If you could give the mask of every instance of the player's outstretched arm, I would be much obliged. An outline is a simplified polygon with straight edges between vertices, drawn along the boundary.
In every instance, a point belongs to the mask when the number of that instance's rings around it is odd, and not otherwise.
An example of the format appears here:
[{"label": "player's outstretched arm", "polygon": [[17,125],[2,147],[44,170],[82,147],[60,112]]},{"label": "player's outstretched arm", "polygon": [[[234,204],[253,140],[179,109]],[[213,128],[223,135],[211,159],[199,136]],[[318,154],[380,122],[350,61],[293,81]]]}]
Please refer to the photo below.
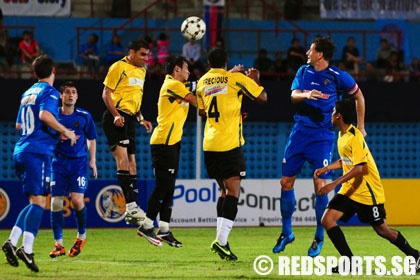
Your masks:
[{"label": "player's outstretched arm", "polygon": [[190,102],[188,103],[195,107],[197,107],[197,99],[195,95],[191,92],[191,93],[185,96],[184,100],[188,102]]}]

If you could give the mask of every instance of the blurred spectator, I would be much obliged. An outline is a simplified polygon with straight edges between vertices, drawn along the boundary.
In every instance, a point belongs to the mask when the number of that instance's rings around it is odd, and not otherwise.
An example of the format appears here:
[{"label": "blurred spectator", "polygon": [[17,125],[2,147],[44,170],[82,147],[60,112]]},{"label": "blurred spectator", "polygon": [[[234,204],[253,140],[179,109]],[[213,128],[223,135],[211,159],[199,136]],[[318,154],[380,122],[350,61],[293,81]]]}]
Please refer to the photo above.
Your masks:
[{"label": "blurred spectator", "polygon": [[296,73],[296,72],[299,68],[301,66],[306,63],[307,60],[306,51],[300,44],[300,40],[297,38],[293,38],[291,42],[291,45],[288,50],[287,53],[288,72],[291,73]]},{"label": "blurred spectator", "polygon": [[410,79],[408,80],[412,81],[414,81],[416,82],[420,81],[420,62],[419,58],[415,57],[416,58],[413,58],[409,66],[408,71],[409,69]]},{"label": "blurred spectator", "polygon": [[199,79],[204,72],[205,72],[205,68],[204,65],[201,60],[201,45],[197,44],[195,40],[189,40],[183,45],[182,52],[182,56],[184,56],[189,62],[190,80],[192,80]]},{"label": "blurred spectator", "polygon": [[163,65],[159,63],[155,63],[151,69],[149,70],[151,71],[147,71],[148,78],[150,79],[159,80],[163,80],[165,77],[165,73],[163,70]]},{"label": "blurred spectator", "polygon": [[352,37],[348,37],[346,45],[343,47],[342,52],[342,57],[341,59],[344,64],[346,72],[347,71],[353,71],[354,74],[359,74],[360,70],[359,64],[361,60],[360,54],[358,49],[355,44],[356,42],[355,38],[351,36]]},{"label": "blurred spectator", "polygon": [[383,38],[380,41],[380,46],[377,51],[377,56],[376,67],[381,69],[385,69],[389,67],[389,62],[391,55],[391,54],[394,50],[394,48],[389,44],[387,39]]},{"label": "blurred spectator", "polygon": [[363,71],[361,71],[361,75],[362,74],[359,79],[361,81],[378,81],[378,77],[380,76],[377,70],[375,67],[373,62],[366,62],[365,65],[365,67]]},{"label": "blurred spectator", "polygon": [[0,7],[0,64],[4,71],[6,72],[10,72],[10,65],[8,59],[9,58],[8,51],[8,31],[4,25],[3,19],[3,15]]},{"label": "blurred spectator", "polygon": [[389,82],[399,82],[404,81],[405,72],[405,68],[400,58],[399,52],[397,51],[392,51],[389,58],[388,66],[386,67],[384,81]]},{"label": "blurred spectator", "polygon": [[148,57],[146,63],[148,71],[149,70],[151,70],[155,64],[155,52],[154,54],[155,47],[155,43],[153,39],[150,35],[146,35],[144,38],[145,42],[148,44],[149,48],[149,52]]},{"label": "blurred spectator", "polygon": [[112,65],[113,63],[119,60],[125,56],[125,51],[124,53],[123,47],[121,43],[120,36],[116,33],[114,34],[113,34],[112,38],[107,48],[106,58],[105,59],[108,66]]},{"label": "blurred spectator", "polygon": [[165,65],[166,61],[166,60],[169,56],[169,49],[170,41],[168,37],[164,32],[160,33],[157,40],[156,39],[157,53],[157,60],[161,65]]},{"label": "blurred spectator", "polygon": [[33,37],[33,35],[30,31],[26,30],[23,33],[23,37],[19,44],[19,48],[21,53],[21,57],[22,63],[32,65],[33,60],[37,57],[42,54],[42,51],[39,46],[37,42]]},{"label": "blurred spectator", "polygon": [[87,68],[88,73],[94,75],[94,77],[99,70],[100,64],[99,50],[97,46],[98,39],[98,35],[94,33],[92,33],[89,37],[86,43],[82,44],[80,47],[80,55],[83,61],[83,64],[88,67]]},{"label": "blurred spectator", "polygon": [[253,67],[260,71],[261,76],[263,77],[265,76],[266,77],[270,76],[270,75],[273,70],[273,62],[268,56],[267,50],[263,48],[262,48],[258,51],[258,55],[257,57],[254,61],[253,63]]},{"label": "blurred spectator", "polygon": [[275,54],[275,59],[273,63],[273,72],[277,74],[282,74],[277,77],[281,79],[285,77],[284,76],[283,74],[287,73],[287,63],[283,58],[283,54],[281,51],[277,51]]}]

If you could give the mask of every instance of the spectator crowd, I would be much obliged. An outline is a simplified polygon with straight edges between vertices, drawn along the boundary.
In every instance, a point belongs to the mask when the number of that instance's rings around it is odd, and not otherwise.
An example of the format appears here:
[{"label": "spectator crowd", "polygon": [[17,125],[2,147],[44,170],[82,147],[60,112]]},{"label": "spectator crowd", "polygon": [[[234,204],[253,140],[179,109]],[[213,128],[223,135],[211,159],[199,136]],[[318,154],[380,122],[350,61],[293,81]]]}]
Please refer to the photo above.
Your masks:
[{"label": "spectator crowd", "polygon": [[[393,45],[385,38],[381,38],[376,53],[376,60],[367,61],[362,55],[358,45],[360,44],[354,36],[349,36],[341,50],[337,50],[339,59],[333,61],[332,65],[349,72],[359,81],[372,81],[395,82],[420,81],[420,59],[415,57],[409,62],[405,64],[403,51]],[[112,34],[105,46],[98,46],[100,37],[95,33],[91,33],[85,42],[81,43],[78,49],[74,65],[82,75],[79,77],[102,79],[108,68],[111,64],[125,56],[127,52],[126,47],[122,42],[120,34],[116,33]],[[256,55],[251,66],[260,71],[262,80],[283,80],[292,78],[300,66],[307,63],[306,49],[299,38],[292,38],[288,49],[269,52],[266,48],[262,47],[256,51]],[[12,67],[15,63],[19,69],[29,72],[29,67],[34,58],[44,52],[35,38],[32,30],[24,30],[16,48],[10,44],[7,28],[3,24],[3,19],[0,12],[0,77],[11,76]],[[163,79],[165,60],[171,55],[170,50],[171,41],[168,34],[161,32],[155,37],[148,34],[139,37],[148,43],[150,51],[147,63],[147,76],[152,79]],[[190,79],[197,79],[209,68],[204,58],[207,51],[203,46],[202,41],[187,40],[184,44],[178,47],[179,54],[187,58],[189,62]],[[225,47],[225,40],[220,36],[213,45]],[[104,53],[100,52],[103,47]]]}]

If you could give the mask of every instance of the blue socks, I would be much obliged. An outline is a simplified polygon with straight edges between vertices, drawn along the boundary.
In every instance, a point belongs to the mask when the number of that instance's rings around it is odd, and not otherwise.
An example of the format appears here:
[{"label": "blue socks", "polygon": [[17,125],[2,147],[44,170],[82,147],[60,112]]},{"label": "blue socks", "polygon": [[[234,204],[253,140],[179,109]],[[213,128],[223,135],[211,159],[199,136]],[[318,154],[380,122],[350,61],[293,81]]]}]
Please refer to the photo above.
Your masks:
[{"label": "blue socks", "polygon": [[27,211],[24,221],[24,231],[32,233],[36,238],[36,236],[38,231],[42,220],[44,210],[41,206],[34,204],[30,204],[30,205]]},{"label": "blue socks", "polygon": [[75,215],[78,231],[79,234],[83,234],[86,233],[86,226],[87,210],[86,205],[82,210],[78,211],[75,211]]},{"label": "blue socks", "polygon": [[319,238],[320,240],[324,240],[324,228],[321,223],[321,220],[328,203],[328,196],[326,195],[316,195],[315,202],[315,212],[317,224],[315,235],[315,238]]},{"label": "blue socks", "polygon": [[284,235],[288,235],[292,233],[292,217],[294,210],[295,212],[296,200],[294,190],[295,189],[293,189],[288,191],[284,190],[281,190],[280,204],[280,208],[282,219],[282,232]]},{"label": "blue socks", "polygon": [[62,210],[60,211],[53,212],[52,210],[50,215],[51,221],[51,226],[53,231],[54,237],[55,240],[59,240],[62,239],[63,233],[62,235],[64,224],[64,216]]},{"label": "blue socks", "polygon": [[[63,238],[64,218],[63,212],[62,211],[58,211],[56,212],[51,212],[51,224],[55,240],[59,240]],[[74,210],[74,214],[77,227],[78,231],[79,234],[83,234],[86,233],[87,207],[86,209],[86,205],[82,210],[78,211]]]},{"label": "blue socks", "polygon": [[15,225],[24,231],[25,227],[25,219],[28,211],[31,206],[31,204],[28,204],[26,207],[21,210],[16,220]]},{"label": "blue socks", "polygon": [[[295,196],[294,189],[288,191],[284,190],[281,190],[280,204],[280,208],[282,217],[282,232],[284,235],[288,235],[292,233],[292,216],[294,212],[296,204],[296,200]],[[315,233],[315,237],[321,239],[319,240],[324,240],[324,228],[321,223],[321,219],[328,203],[328,195],[316,195],[315,202],[315,212],[317,223],[316,231]]]}]

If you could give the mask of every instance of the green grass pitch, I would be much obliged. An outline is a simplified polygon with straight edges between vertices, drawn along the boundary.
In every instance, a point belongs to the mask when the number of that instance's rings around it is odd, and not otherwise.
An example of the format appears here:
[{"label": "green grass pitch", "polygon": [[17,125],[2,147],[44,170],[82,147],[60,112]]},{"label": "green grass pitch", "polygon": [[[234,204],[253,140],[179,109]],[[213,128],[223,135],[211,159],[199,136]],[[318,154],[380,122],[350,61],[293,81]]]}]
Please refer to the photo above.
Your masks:
[{"label": "green grass pitch", "polygon": [[[137,236],[135,227],[104,229],[88,228],[87,234],[88,238],[82,253],[77,258],[71,258],[67,256],[51,259],[48,254],[53,248],[54,242],[51,230],[47,229],[40,230],[36,239],[34,248],[35,260],[40,270],[40,273],[32,273],[20,260],[19,267],[13,267],[8,264],[2,251],[0,266],[0,279],[138,279],[317,279],[392,279],[420,279],[420,275],[414,276],[318,276],[314,275],[306,276],[284,276],[278,275],[278,267],[276,263],[278,256],[306,256],[308,248],[313,237],[314,227],[294,227],[296,240],[287,246],[285,251],[279,254],[273,254],[271,250],[276,241],[281,227],[234,227],[229,238],[231,250],[240,258],[235,262],[222,261],[218,256],[210,251],[210,245],[216,236],[215,228],[173,228],[172,230],[176,238],[185,244],[183,248],[173,248],[164,243],[162,247],[157,247],[150,244],[144,238]],[[387,267],[392,255],[405,256],[398,249],[387,241],[381,238],[369,227],[342,227],[355,256],[375,256],[379,255],[387,257]],[[274,259],[274,269],[268,276],[260,276],[254,271],[253,264],[255,259],[261,255],[266,255]],[[402,227],[393,227],[400,230],[414,248],[420,248],[419,227]],[[76,230],[72,228],[64,229],[64,243],[66,250],[70,249],[76,234]],[[338,254],[327,236],[322,253],[323,256],[338,256]],[[11,229],[1,229],[0,234],[0,243],[8,238]]]}]

